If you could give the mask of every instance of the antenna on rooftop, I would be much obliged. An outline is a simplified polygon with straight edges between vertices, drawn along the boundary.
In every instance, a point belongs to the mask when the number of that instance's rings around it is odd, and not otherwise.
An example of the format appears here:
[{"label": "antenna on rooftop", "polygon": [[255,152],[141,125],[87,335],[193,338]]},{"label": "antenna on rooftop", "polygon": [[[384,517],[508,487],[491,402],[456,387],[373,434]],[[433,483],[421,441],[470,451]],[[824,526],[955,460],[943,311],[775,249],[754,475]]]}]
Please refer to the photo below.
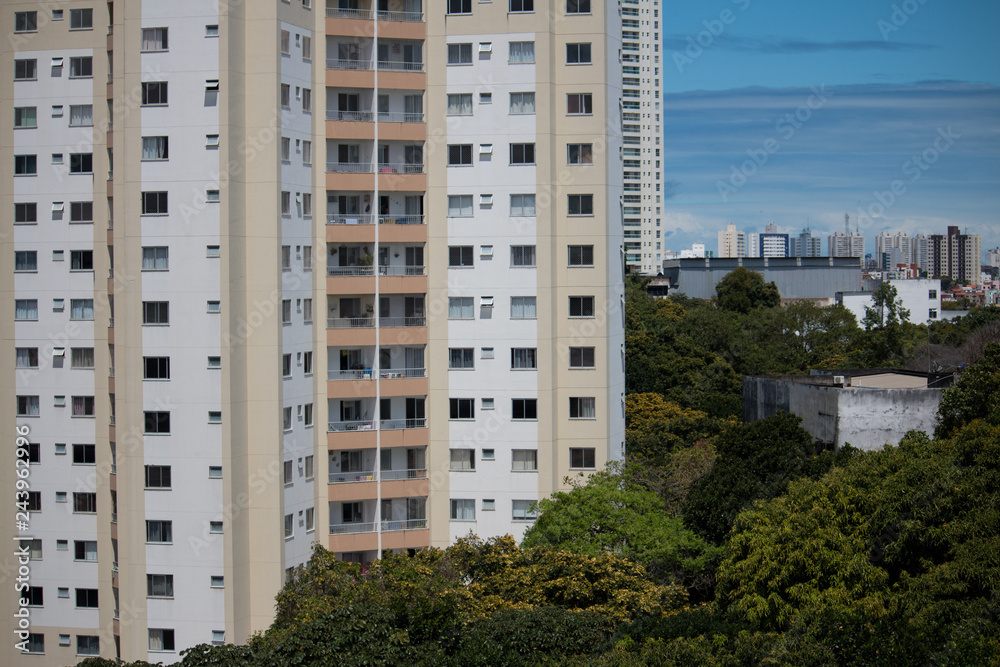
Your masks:
[{"label": "antenna on rooftop", "polygon": [[845,234],[849,236],[850,235],[849,224],[849,214],[845,213]]}]

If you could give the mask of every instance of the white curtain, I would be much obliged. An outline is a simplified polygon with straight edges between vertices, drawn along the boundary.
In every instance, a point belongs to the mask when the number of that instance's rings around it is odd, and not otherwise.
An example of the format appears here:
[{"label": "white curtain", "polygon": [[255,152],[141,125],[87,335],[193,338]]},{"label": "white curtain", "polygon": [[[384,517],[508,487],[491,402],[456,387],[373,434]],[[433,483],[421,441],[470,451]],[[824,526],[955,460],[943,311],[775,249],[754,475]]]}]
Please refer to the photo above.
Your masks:
[{"label": "white curtain", "polygon": [[447,115],[472,115],[472,93],[464,94],[448,94],[448,106]]},{"label": "white curtain", "polygon": [[509,47],[509,63],[535,63],[534,50],[534,42],[510,42]]},{"label": "white curtain", "polygon": [[16,300],[15,307],[15,319],[20,320],[36,320],[38,316],[37,300],[31,299],[22,299]]}]

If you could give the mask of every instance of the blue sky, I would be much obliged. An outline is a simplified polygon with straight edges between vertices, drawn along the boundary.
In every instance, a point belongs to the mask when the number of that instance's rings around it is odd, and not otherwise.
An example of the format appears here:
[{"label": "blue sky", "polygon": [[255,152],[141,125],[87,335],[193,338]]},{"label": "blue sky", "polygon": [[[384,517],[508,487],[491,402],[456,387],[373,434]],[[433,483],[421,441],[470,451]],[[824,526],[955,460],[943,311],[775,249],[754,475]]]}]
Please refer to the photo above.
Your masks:
[{"label": "blue sky", "polygon": [[941,233],[951,224],[982,236],[984,250],[1000,245],[1000,4],[997,0],[840,0],[836,3],[795,0],[673,0],[663,4],[662,18],[666,193],[663,205],[665,247],[677,251],[699,241],[716,251],[716,232],[730,222],[747,231],[762,231],[768,221],[793,234],[808,226],[819,236],[844,228],[844,213],[860,224],[871,253],[879,232]]}]

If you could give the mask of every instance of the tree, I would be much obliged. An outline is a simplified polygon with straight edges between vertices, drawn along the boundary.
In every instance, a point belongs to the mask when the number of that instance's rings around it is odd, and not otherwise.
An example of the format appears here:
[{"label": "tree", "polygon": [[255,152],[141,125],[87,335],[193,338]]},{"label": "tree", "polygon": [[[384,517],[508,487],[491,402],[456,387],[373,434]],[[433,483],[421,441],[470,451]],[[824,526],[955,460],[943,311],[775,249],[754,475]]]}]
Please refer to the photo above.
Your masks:
[{"label": "tree", "polygon": [[728,273],[716,286],[717,304],[720,309],[745,314],[760,308],[770,308],[780,305],[780,295],[774,282],[764,283],[763,275],[741,266]]},{"label": "tree", "polygon": [[672,452],[691,445],[698,441],[713,438],[734,421],[712,417],[702,411],[683,407],[665,400],[659,393],[634,393],[626,395],[626,452],[628,456],[641,458],[648,463],[663,466]]},{"label": "tree", "polygon": [[1000,343],[991,343],[985,347],[982,359],[976,364],[967,369],[959,378],[955,386],[944,390],[938,413],[937,437],[948,437],[962,427],[977,419],[982,419],[993,425],[1000,425]]},{"label": "tree", "polygon": [[865,330],[862,340],[862,345],[857,357],[860,365],[871,367],[891,365],[904,357],[907,327],[905,326],[909,319],[909,311],[903,307],[895,286],[884,280],[872,294],[872,306],[865,308],[865,316],[861,322]]},{"label": "tree", "polygon": [[663,582],[675,581],[703,588],[718,549],[708,544],[684,526],[681,520],[670,515],[664,508],[663,500],[655,493],[636,483],[630,475],[624,474],[621,466],[613,464],[605,470],[591,475],[586,484],[577,484],[571,491],[554,493],[551,498],[541,500],[538,520],[526,531],[523,543],[524,548],[543,546],[591,556],[611,554],[642,564],[655,580]]}]

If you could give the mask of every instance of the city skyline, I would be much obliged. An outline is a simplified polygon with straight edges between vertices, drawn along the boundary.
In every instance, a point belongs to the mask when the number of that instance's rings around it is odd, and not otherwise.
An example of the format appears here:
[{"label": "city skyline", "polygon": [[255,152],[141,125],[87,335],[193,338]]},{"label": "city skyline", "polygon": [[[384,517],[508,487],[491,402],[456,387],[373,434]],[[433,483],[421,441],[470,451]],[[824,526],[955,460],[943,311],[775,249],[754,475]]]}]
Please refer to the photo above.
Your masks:
[{"label": "city skyline", "polygon": [[1000,246],[1000,223],[996,215],[1000,198],[1000,138],[995,125],[1000,112],[1000,47],[990,40],[1000,9],[980,3],[864,3],[854,0],[831,7],[805,7],[784,0],[766,5],[736,0],[708,10],[690,3],[664,5],[665,170],[664,246],[675,253],[700,241],[712,247],[716,234],[731,222],[748,233],[762,232],[769,222],[792,236],[807,227],[821,237],[844,229],[844,213],[850,214],[852,231],[859,225],[870,249],[881,232],[935,235],[953,226],[982,237],[983,250]]}]

